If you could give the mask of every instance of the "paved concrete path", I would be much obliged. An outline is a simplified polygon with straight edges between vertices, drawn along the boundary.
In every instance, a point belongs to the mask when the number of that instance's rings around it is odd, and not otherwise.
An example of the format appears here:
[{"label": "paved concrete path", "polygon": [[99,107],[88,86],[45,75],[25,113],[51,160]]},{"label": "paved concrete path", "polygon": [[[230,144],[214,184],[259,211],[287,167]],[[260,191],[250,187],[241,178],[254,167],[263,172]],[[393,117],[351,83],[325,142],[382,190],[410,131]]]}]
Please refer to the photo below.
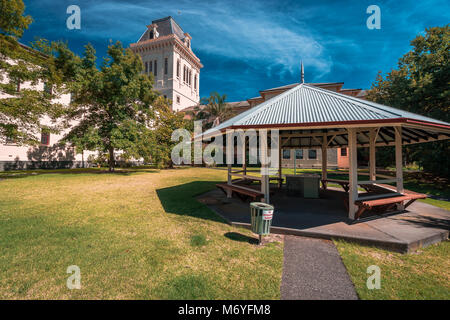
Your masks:
[{"label": "paved concrete path", "polygon": [[287,300],[298,299],[324,299],[328,300],[335,299],[358,299],[354,286],[350,278],[335,246],[331,241],[292,236],[285,236],[284,251],[284,261],[281,288],[281,299]]}]

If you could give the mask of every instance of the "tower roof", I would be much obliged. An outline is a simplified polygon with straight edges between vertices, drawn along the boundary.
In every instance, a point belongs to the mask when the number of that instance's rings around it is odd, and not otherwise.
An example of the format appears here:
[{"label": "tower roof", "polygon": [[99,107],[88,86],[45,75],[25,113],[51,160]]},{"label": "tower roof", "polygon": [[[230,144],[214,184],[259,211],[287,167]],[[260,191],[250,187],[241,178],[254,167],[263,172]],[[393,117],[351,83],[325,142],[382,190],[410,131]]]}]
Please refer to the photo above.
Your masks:
[{"label": "tower roof", "polygon": [[[174,19],[170,16],[156,20],[153,20],[151,26],[155,25],[160,38],[161,37],[171,35],[175,35],[181,40],[183,40],[186,36],[183,30]],[[150,31],[151,30],[147,29],[137,42],[148,40],[148,35]]]}]

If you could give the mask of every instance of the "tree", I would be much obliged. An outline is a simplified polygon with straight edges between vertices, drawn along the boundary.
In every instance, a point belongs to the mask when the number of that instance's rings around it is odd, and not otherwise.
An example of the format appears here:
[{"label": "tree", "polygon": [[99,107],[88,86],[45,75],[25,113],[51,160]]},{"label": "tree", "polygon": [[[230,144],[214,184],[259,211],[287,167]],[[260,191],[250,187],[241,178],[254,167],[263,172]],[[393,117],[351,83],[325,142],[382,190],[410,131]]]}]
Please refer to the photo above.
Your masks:
[{"label": "tree", "polygon": [[[368,94],[369,100],[388,105],[448,122],[450,122],[450,25],[439,27],[428,28],[424,35],[419,35],[411,43],[413,49],[399,59],[398,68],[390,72],[384,77],[379,73],[376,80]],[[415,161],[427,171],[440,175],[450,177],[450,168],[448,160],[450,156],[449,143],[445,141],[435,142],[408,146],[405,153],[409,161]]]},{"label": "tree", "polygon": [[[140,138],[148,134],[154,114],[151,105],[157,95],[152,89],[152,81],[147,75],[143,74],[143,66],[141,58],[128,49],[124,49],[119,41],[109,46],[107,52],[109,57],[105,58],[100,68],[96,67],[95,49],[90,45],[86,45],[84,55],[80,62],[79,69],[75,74],[75,81],[71,82],[70,86],[73,93],[72,109],[67,120],[76,123],[67,135],[66,139],[76,144],[81,143],[86,148],[85,142],[89,141],[89,148],[93,148],[91,142],[95,144],[96,149],[101,152],[107,152],[109,156],[108,163],[110,172],[114,170],[115,164],[115,151],[122,151],[124,157],[138,157],[141,153],[139,149],[141,145]],[[67,66],[67,60],[60,65]]]},{"label": "tree", "polygon": [[29,16],[24,16],[25,5],[22,0],[0,0],[0,27],[2,35],[6,35],[15,37],[20,38],[31,23],[33,19]]},{"label": "tree", "polygon": [[218,124],[227,120],[233,115],[233,111],[231,107],[226,103],[226,95],[221,95],[216,92],[212,92],[209,97],[201,98],[201,105],[204,105],[204,107],[198,106],[194,109],[195,118],[199,120],[206,120],[205,127],[207,128],[218,125]]},{"label": "tree", "polygon": [[185,120],[183,114],[172,111],[168,100],[160,96],[154,103],[153,106],[155,114],[155,118],[153,124],[153,130],[145,133],[141,140],[140,153],[141,156],[148,161],[152,161],[157,167],[166,167],[173,168],[173,163],[171,157],[171,152],[174,146],[178,143],[171,140],[171,137],[174,130],[183,128],[192,131],[193,129],[193,124],[191,121]]},{"label": "tree", "polygon": [[[25,7],[22,0],[0,0],[0,97],[0,144],[12,139],[17,144],[34,144],[38,142],[38,137],[43,129],[52,132],[57,132],[59,128],[48,123],[44,125],[42,121],[46,115],[51,121],[64,114],[65,108],[61,103],[55,103],[53,99],[58,98],[60,94],[65,93],[62,73],[57,70],[53,57],[18,43],[19,39],[32,21],[31,16],[24,16]],[[38,90],[37,85],[42,86],[43,81],[45,90]]]}]

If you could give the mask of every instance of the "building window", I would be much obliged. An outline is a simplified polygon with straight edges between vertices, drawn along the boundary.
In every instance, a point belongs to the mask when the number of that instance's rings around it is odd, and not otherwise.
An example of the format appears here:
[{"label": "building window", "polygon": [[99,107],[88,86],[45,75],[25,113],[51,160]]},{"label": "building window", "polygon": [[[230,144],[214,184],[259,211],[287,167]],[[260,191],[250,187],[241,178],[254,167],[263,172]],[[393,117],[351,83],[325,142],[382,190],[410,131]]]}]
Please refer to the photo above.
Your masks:
[{"label": "building window", "polygon": [[153,39],[154,37],[154,32],[152,29],[149,34],[149,39]]},{"label": "building window", "polygon": [[176,99],[177,104],[180,104],[180,95],[179,97],[177,94]]},{"label": "building window", "polygon": [[147,75],[149,70],[148,67],[148,62],[145,62],[145,72]]},{"label": "building window", "polygon": [[295,152],[295,157],[298,161],[299,160],[303,159],[303,150],[301,149],[296,149]]},{"label": "building window", "polygon": [[183,69],[183,82],[186,82],[186,66],[184,66]]},{"label": "building window", "polygon": [[157,75],[157,60],[155,60],[154,63],[154,71],[153,71],[155,78]]},{"label": "building window", "polygon": [[176,75],[178,79],[180,76],[180,61],[178,58],[177,63],[177,72]]},{"label": "building window", "polygon": [[347,148],[341,148],[341,156],[346,157],[347,155]]},{"label": "building window", "polygon": [[195,73],[194,80],[194,90],[197,90],[197,76]]},{"label": "building window", "polygon": [[41,145],[46,145],[48,146],[50,142],[50,133],[44,132],[43,132],[41,134]]},{"label": "building window", "polygon": [[311,159],[317,159],[317,150],[311,149],[308,152],[308,158]]},{"label": "building window", "polygon": [[290,159],[290,149],[283,149],[283,159]]},{"label": "building window", "polygon": [[168,72],[168,58],[165,58],[164,70],[164,74],[166,74],[167,76]]}]

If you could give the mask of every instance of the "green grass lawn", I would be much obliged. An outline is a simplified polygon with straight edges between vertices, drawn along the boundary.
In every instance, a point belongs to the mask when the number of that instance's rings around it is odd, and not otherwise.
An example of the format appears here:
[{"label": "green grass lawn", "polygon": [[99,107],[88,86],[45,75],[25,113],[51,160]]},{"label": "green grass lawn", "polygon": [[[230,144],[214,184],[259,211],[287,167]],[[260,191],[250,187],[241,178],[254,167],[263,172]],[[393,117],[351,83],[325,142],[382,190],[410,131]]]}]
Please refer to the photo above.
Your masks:
[{"label": "green grass lawn", "polygon": [[[233,227],[226,224],[204,205],[195,200],[194,196],[213,188],[215,181],[224,181],[226,173],[218,170],[189,168],[159,171],[152,169],[124,171],[114,174],[100,174],[100,170],[58,171],[49,174],[15,175],[15,179],[0,177],[0,299],[234,299],[279,299],[283,256],[282,244],[277,242],[260,247],[248,242],[253,235],[247,230]],[[72,264],[81,268],[81,290],[70,290],[66,287],[67,269]]]},{"label": "green grass lawn", "polygon": [[[0,173],[0,299],[279,299],[283,257],[283,245],[277,241],[261,247],[253,245],[252,234],[247,230],[229,226],[205,206],[195,200],[195,196],[213,188],[216,181],[226,181],[226,170],[191,168],[160,171],[150,167],[123,169],[111,175],[103,169],[49,170],[37,170]],[[403,255],[375,248],[337,241],[336,244],[361,299],[450,299],[450,242],[444,242],[424,249],[414,254]],[[379,291],[366,289],[367,266],[377,264],[382,271],[382,287]],[[81,268],[81,290],[70,290],[66,287],[67,269],[72,264]],[[431,184],[421,182],[414,186],[413,180],[408,180],[412,186],[407,189],[434,190]],[[316,172],[317,170],[299,170],[299,172]],[[340,172],[330,172],[340,178]]]},{"label": "green grass lawn", "polygon": [[[371,247],[362,246],[341,241],[335,241],[336,245],[344,263],[356,288],[358,294],[361,299],[450,299],[450,241],[446,241],[420,250],[416,253],[408,254],[395,253]],[[366,273],[367,269],[371,265],[376,265],[380,267],[381,273],[381,288],[369,290],[366,285],[367,278],[371,275]]]}]

